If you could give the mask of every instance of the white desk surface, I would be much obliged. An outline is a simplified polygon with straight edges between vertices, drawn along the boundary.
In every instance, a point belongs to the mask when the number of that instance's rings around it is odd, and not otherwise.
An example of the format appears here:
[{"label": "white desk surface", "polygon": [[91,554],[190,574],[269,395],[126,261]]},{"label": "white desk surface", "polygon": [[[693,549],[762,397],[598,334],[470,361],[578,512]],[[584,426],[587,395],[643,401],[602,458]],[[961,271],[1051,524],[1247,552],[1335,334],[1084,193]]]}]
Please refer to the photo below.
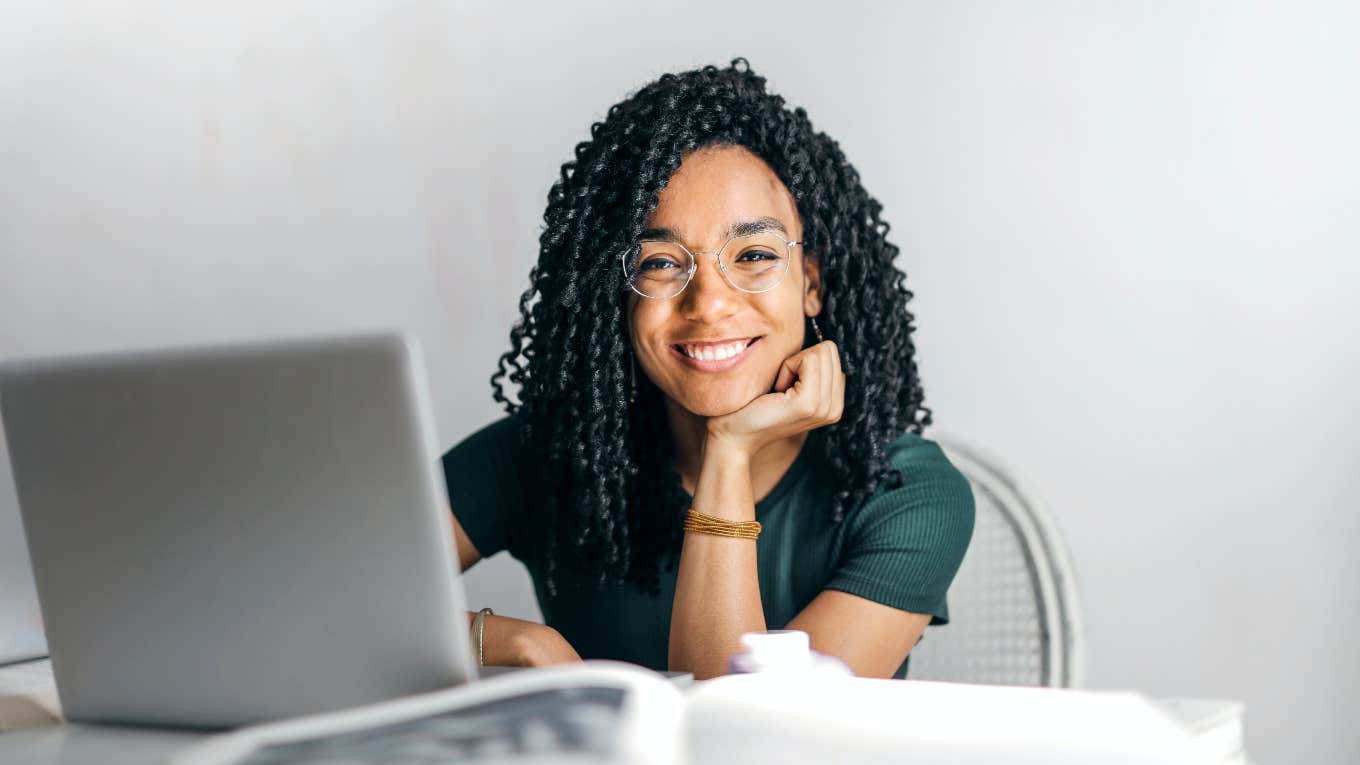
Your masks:
[{"label": "white desk surface", "polygon": [[[210,734],[168,729],[57,723],[50,723],[8,731],[0,724],[0,765],[150,765],[163,763],[177,753]],[[1240,703],[1228,702],[1147,699],[1189,727],[1194,728],[1194,719],[1206,722],[1225,715],[1241,715]],[[0,702],[34,691],[35,669],[46,669],[41,665],[0,668]],[[44,698],[44,707],[55,703],[54,688],[39,691],[34,698]],[[1248,762],[1245,758],[1233,759],[1237,762]]]},{"label": "white desk surface", "polygon": [[202,734],[168,732],[164,730],[61,724],[0,733],[0,761],[6,765],[96,765],[150,765],[162,763],[174,754],[201,738]]}]

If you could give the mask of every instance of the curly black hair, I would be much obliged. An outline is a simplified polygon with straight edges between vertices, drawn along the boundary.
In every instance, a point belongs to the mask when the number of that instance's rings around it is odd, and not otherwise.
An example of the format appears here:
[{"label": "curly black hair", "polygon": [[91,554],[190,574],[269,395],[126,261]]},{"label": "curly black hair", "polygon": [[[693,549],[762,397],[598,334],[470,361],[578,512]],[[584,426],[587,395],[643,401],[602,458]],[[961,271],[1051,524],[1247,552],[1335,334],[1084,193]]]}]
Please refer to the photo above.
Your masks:
[{"label": "curly black hair", "polygon": [[[610,108],[562,168],[548,195],[538,261],[518,305],[521,313],[491,380],[495,400],[519,421],[518,434],[542,462],[543,500],[533,521],[544,535],[540,561],[550,595],[557,592],[556,574],[565,561],[576,575],[597,583],[630,582],[647,592],[658,593],[660,567],[672,570],[678,560],[687,495],[673,466],[674,452],[660,390],[637,370],[626,326],[627,285],[619,263],[635,247],[662,190],[688,153],[709,146],[742,146],[767,162],[792,194],[803,222],[805,249],[819,258],[825,296],[819,326],[838,345],[847,378],[842,419],[810,433],[808,443],[833,470],[839,486],[828,512],[836,523],[883,485],[898,486],[903,477],[889,465],[883,447],[906,431],[918,433],[932,421],[917,374],[905,274],[893,264],[899,249],[888,241],[889,226],[835,140],[815,130],[803,108],[790,109],[740,57],[725,68],[710,66],[661,77]],[[506,396],[506,381],[519,386],[518,404]]]}]

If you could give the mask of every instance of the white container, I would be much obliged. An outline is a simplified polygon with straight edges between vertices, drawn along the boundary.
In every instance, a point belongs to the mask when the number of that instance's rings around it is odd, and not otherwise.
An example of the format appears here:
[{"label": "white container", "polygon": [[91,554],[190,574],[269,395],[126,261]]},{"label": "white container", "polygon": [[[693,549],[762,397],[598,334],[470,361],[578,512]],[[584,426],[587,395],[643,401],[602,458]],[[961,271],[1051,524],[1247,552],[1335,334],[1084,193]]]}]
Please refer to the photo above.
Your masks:
[{"label": "white container", "polygon": [[853,671],[842,661],[836,657],[811,650],[808,633],[800,630],[773,630],[762,632],[743,633],[741,640],[745,650],[729,658],[728,674],[744,674],[764,672],[814,673],[820,675],[853,676]]}]

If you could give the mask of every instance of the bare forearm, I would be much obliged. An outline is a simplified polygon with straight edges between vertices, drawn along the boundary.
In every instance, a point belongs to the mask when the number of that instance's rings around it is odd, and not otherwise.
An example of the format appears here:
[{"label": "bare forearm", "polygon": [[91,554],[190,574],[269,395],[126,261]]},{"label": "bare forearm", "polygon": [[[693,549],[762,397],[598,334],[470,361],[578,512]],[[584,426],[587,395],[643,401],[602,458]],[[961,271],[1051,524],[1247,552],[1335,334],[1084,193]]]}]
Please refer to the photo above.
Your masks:
[{"label": "bare forearm", "polygon": [[[541,666],[581,660],[579,655],[555,629],[538,623],[497,615],[490,615],[484,618],[482,650],[485,666]],[[468,612],[469,625],[474,618],[477,612]]]},{"label": "bare forearm", "polygon": [[[724,674],[729,656],[739,650],[741,633],[766,630],[758,581],[756,542],[687,531],[683,544],[674,597],[669,642],[669,665],[672,670],[692,671],[699,680]],[[695,510],[730,521],[753,521],[755,517],[750,471],[750,457],[737,450],[710,443],[706,447],[694,498]]]}]

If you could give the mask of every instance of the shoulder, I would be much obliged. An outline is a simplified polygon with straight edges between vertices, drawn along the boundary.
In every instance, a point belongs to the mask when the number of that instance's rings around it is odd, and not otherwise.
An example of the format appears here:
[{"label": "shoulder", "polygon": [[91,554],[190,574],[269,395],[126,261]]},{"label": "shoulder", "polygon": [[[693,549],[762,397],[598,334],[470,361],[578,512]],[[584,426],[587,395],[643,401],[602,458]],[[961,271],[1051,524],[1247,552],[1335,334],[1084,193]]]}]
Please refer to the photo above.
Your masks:
[{"label": "shoulder", "polygon": [[533,449],[522,438],[522,418],[515,415],[504,415],[468,435],[443,453],[441,462],[455,512],[459,509],[456,499],[470,500],[488,508],[497,506],[504,510],[515,510],[523,501],[535,474]]},{"label": "shoulder", "polygon": [[887,445],[885,451],[892,466],[902,470],[912,469],[920,466],[946,466],[962,479],[962,475],[953,467],[942,447],[934,441],[916,433],[908,432],[899,436]]},{"label": "shoulder", "polygon": [[504,442],[518,442],[518,435],[520,418],[515,415],[502,415],[467,435],[460,443],[472,442],[481,443]]},{"label": "shoulder", "polygon": [[910,533],[914,536],[927,535],[947,546],[966,546],[972,535],[975,509],[971,485],[937,442],[909,431],[895,439],[885,449],[889,464],[902,475],[899,485],[883,484],[848,518],[852,530],[863,533],[875,530],[880,533]]},{"label": "shoulder", "polygon": [[889,463],[903,475],[902,487],[911,489],[913,494],[925,492],[939,492],[955,499],[961,499],[966,495],[971,504],[971,489],[966,478],[950,460],[944,449],[936,442],[921,435],[908,432],[900,436],[889,444],[885,450]]},{"label": "shoulder", "polygon": [[450,506],[459,523],[484,558],[507,547],[515,557],[523,559],[519,536],[523,525],[517,522],[526,508],[532,505],[537,484],[533,479],[532,454],[524,447],[520,432],[520,419],[512,415],[503,416],[468,435],[445,452],[441,459]]},{"label": "shoulder", "polygon": [[520,432],[520,418],[513,415],[504,415],[468,435],[444,452],[441,459],[446,468],[459,466],[464,463],[474,462],[485,462],[489,460],[515,460],[523,450]]}]

